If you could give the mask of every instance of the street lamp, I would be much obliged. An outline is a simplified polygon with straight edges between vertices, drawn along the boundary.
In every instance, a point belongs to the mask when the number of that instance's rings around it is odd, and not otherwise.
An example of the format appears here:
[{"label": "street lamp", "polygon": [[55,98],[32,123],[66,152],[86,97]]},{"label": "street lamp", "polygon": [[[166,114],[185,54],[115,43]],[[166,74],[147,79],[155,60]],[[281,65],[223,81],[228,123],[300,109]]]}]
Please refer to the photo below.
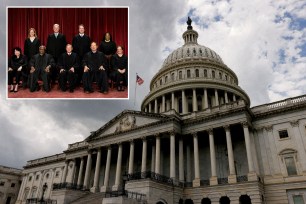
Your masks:
[{"label": "street lamp", "polygon": [[126,172],[123,174],[122,180],[123,178],[123,195],[126,195],[125,190],[125,184],[128,179],[128,176]]},{"label": "street lamp", "polygon": [[41,200],[40,198],[40,203],[44,202],[44,198],[43,200],[44,196],[44,194],[47,188],[48,188],[47,183],[45,183],[42,187],[43,192],[42,193]]}]

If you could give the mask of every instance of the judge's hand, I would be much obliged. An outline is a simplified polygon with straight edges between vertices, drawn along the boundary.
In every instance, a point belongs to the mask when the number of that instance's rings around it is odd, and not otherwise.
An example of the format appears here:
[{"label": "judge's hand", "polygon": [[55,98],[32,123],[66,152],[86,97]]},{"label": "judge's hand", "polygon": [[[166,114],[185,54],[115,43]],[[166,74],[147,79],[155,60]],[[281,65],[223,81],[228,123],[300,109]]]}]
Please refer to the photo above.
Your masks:
[{"label": "judge's hand", "polygon": [[22,66],[20,66],[17,70],[17,71],[21,71],[22,70]]},{"label": "judge's hand", "polygon": [[50,72],[50,67],[48,65],[45,69],[46,72]]},{"label": "judge's hand", "polygon": [[121,72],[121,74],[124,74],[126,70],[127,69],[122,69]]},{"label": "judge's hand", "polygon": [[73,72],[74,74],[74,67],[71,67],[69,71]]},{"label": "judge's hand", "polygon": [[10,67],[9,66],[8,71],[12,71],[14,70]]},{"label": "judge's hand", "polygon": [[35,70],[36,69],[32,66],[30,70],[30,73],[33,73]]},{"label": "judge's hand", "polygon": [[60,73],[64,72],[65,70],[64,69],[60,69]]},{"label": "judge's hand", "polygon": [[105,70],[105,69],[102,65],[101,67],[100,65],[99,70]]},{"label": "judge's hand", "polygon": [[86,65],[84,68],[84,72],[88,72],[89,70],[89,69]]}]

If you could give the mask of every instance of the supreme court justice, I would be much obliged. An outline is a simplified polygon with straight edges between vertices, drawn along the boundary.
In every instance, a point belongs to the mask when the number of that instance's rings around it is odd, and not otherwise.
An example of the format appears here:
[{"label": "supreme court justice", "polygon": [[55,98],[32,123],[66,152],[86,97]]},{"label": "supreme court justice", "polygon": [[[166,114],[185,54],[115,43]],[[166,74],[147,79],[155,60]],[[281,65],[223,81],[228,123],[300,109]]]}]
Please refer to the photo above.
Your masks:
[{"label": "supreme court justice", "polygon": [[[77,53],[80,60],[80,62],[82,62],[84,55],[90,51],[90,38],[89,36],[85,34],[85,29],[83,24],[80,24],[78,28],[79,28],[79,34],[73,37],[72,43],[73,49],[74,52]],[[77,72],[78,75],[77,80],[77,84],[79,84],[82,78],[83,72],[83,70],[82,69],[78,69]]]},{"label": "supreme court justice", "polygon": [[91,45],[91,51],[86,54],[83,59],[83,69],[84,67],[83,80],[84,92],[89,93],[93,92],[92,83],[94,79],[97,82],[100,92],[105,94],[108,93],[107,73],[106,75],[107,67],[105,57],[103,53],[98,51],[96,42],[92,42]]},{"label": "supreme court justice", "polygon": [[127,86],[127,76],[128,64],[128,60],[127,56],[123,54],[123,48],[122,46],[118,46],[117,48],[117,52],[112,58],[112,64],[115,71],[116,80],[117,90],[120,91],[124,91],[123,83],[124,84],[125,82]]},{"label": "supreme court justice", "polygon": [[[11,87],[10,88],[10,92],[17,92],[18,90],[18,84],[19,84],[22,73],[22,70],[25,70],[27,65],[27,61],[26,56],[22,55],[22,53],[21,48],[17,47],[13,49],[14,51],[14,53],[10,59],[8,65],[8,83]],[[16,79],[16,83],[14,83],[14,76]],[[14,89],[14,84],[16,84],[15,87]]]},{"label": "supreme court justice", "polygon": [[[53,28],[54,33],[49,35],[47,39],[47,44],[46,51],[47,53],[52,55],[55,62],[56,64],[58,60],[58,59],[61,55],[61,54],[65,52],[66,44],[67,44],[65,35],[59,33],[60,28],[59,24],[55,24],[54,23]],[[51,75],[51,79],[54,84],[57,76],[57,70],[53,69]]]},{"label": "supreme court justice", "polygon": [[55,65],[54,59],[53,59],[52,55],[46,53],[46,47],[42,45],[39,48],[39,54],[34,55],[31,60],[30,62],[31,70],[30,68],[30,73],[28,81],[28,85],[30,89],[31,92],[37,91],[39,90],[38,79],[41,78],[43,82],[43,90],[47,92],[51,91],[50,90],[50,74],[52,69]]},{"label": "supreme court justice", "polygon": [[111,58],[116,52],[116,48],[117,50],[116,44],[112,39],[112,37],[110,33],[108,32],[106,32],[100,44],[99,49],[100,52],[103,52],[106,57],[107,62],[108,66],[108,77],[112,79],[111,80],[115,81],[115,75],[116,75],[112,66],[111,62]]},{"label": "supreme court justice", "polygon": [[58,61],[59,75],[59,84],[62,91],[66,91],[66,87],[67,81],[68,78],[69,86],[69,91],[72,92],[74,91],[77,74],[77,70],[79,69],[79,61],[78,57],[76,53],[72,52],[73,48],[71,44],[67,44],[66,47],[66,53],[63,53],[60,57]]},{"label": "supreme court justice", "polygon": [[[28,35],[24,43],[24,53],[27,57],[28,61],[30,61],[33,56],[39,52],[39,46],[42,44],[37,36],[36,31],[34,28],[30,28],[28,31]],[[27,84],[30,67],[30,63],[28,63],[28,67],[23,70],[22,69],[23,87],[25,88]]]}]

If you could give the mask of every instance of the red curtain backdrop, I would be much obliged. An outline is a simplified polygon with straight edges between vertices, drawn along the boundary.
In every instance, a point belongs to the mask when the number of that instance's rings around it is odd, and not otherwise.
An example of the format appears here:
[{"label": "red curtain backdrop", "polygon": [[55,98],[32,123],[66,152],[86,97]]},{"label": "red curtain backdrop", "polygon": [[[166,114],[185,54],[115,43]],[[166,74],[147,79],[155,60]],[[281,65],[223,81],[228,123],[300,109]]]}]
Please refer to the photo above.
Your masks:
[{"label": "red curtain backdrop", "polygon": [[28,29],[32,27],[36,29],[38,37],[43,45],[47,44],[47,35],[53,33],[53,24],[57,23],[61,27],[60,32],[66,36],[67,43],[72,43],[72,39],[78,32],[78,24],[84,24],[85,28],[85,33],[90,36],[91,40],[97,42],[99,45],[105,33],[110,31],[113,41],[115,41],[117,45],[122,45],[125,49],[125,53],[127,56],[128,46],[128,8],[8,8],[8,56],[11,56],[13,48],[17,46],[24,49],[24,42],[27,37]]}]

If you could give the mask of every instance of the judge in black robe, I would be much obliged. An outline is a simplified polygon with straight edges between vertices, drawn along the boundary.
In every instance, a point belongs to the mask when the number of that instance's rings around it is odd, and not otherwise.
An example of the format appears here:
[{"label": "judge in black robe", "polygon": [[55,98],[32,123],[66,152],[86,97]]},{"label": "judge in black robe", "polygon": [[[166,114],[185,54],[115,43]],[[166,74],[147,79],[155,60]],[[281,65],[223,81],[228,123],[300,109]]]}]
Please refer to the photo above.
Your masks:
[{"label": "judge in black robe", "polygon": [[103,53],[98,51],[96,42],[92,42],[91,45],[91,51],[86,54],[83,59],[83,69],[84,67],[83,80],[84,92],[88,93],[93,92],[92,83],[94,80],[97,82],[100,92],[105,94],[108,93],[107,73],[106,75],[107,67],[105,57]]},{"label": "judge in black robe", "polygon": [[29,87],[31,92],[34,92],[36,89],[38,92],[39,88],[38,83],[38,79],[41,78],[43,82],[43,87],[44,91],[49,92],[50,90],[50,74],[53,67],[54,69],[55,64],[54,60],[52,56],[52,55],[45,53],[46,47],[44,46],[40,46],[39,49],[39,54],[34,55],[32,58],[30,62],[31,68],[29,77],[28,81],[28,85]]},{"label": "judge in black robe", "polygon": [[[84,26],[85,25],[81,24],[79,26],[79,34],[73,37],[72,43],[73,49],[73,50],[78,56],[80,60],[80,62],[82,62],[84,55],[90,51],[90,37],[84,33],[85,31]],[[82,69],[78,69],[77,75],[78,74],[77,80],[77,84],[81,84],[80,83],[82,79],[83,71]]]},{"label": "judge in black robe", "polygon": [[[16,92],[18,91],[18,85],[20,81],[22,73],[22,70],[26,69],[27,64],[27,60],[26,56],[22,55],[22,53],[21,48],[17,47],[12,50],[14,50],[14,54],[13,55],[10,59],[8,65],[9,66],[8,71],[8,84],[12,86],[11,87],[10,91],[13,92],[13,91]],[[14,83],[14,76],[16,79],[16,83]],[[14,89],[13,85],[16,84],[15,89]]]},{"label": "judge in black robe", "polygon": [[72,46],[71,44],[67,44],[66,49],[66,53],[63,53],[59,59],[58,61],[59,75],[59,84],[62,91],[66,91],[66,87],[67,81],[68,79],[69,85],[69,91],[72,92],[74,91],[77,73],[77,72],[79,68],[79,61],[78,57],[76,53],[72,52]]},{"label": "judge in black robe", "polygon": [[[58,24],[54,24],[53,27],[53,29],[54,33],[49,35],[47,39],[47,44],[46,51],[47,53],[52,55],[55,62],[56,64],[58,60],[62,53],[65,53],[65,49],[66,45],[67,44],[65,35],[59,33],[60,27]],[[52,82],[55,83],[57,76],[57,70],[53,69],[51,75]]]},{"label": "judge in black robe", "polygon": [[128,60],[127,56],[123,54],[123,48],[120,46],[118,46],[117,49],[117,54],[116,54],[112,57],[112,61],[113,67],[115,71],[116,80],[117,90],[120,91],[124,91],[124,87],[123,86],[124,84],[127,85],[127,81],[128,65]]},{"label": "judge in black robe", "polygon": [[100,52],[103,52],[106,57],[107,62],[108,66],[108,76],[111,80],[115,81],[115,71],[112,66],[111,59],[111,58],[116,52],[117,47],[115,42],[114,42],[110,33],[108,31],[104,36],[100,44],[99,49]]},{"label": "judge in black robe", "polygon": [[[24,54],[28,57],[26,58],[30,61],[33,56],[39,52],[39,47],[41,44],[41,43],[37,36],[36,31],[34,28],[30,28],[28,32],[28,36],[25,40],[24,45]],[[22,70],[23,86],[25,88],[27,84],[30,67],[30,63],[28,63],[28,67],[27,68]]]}]

